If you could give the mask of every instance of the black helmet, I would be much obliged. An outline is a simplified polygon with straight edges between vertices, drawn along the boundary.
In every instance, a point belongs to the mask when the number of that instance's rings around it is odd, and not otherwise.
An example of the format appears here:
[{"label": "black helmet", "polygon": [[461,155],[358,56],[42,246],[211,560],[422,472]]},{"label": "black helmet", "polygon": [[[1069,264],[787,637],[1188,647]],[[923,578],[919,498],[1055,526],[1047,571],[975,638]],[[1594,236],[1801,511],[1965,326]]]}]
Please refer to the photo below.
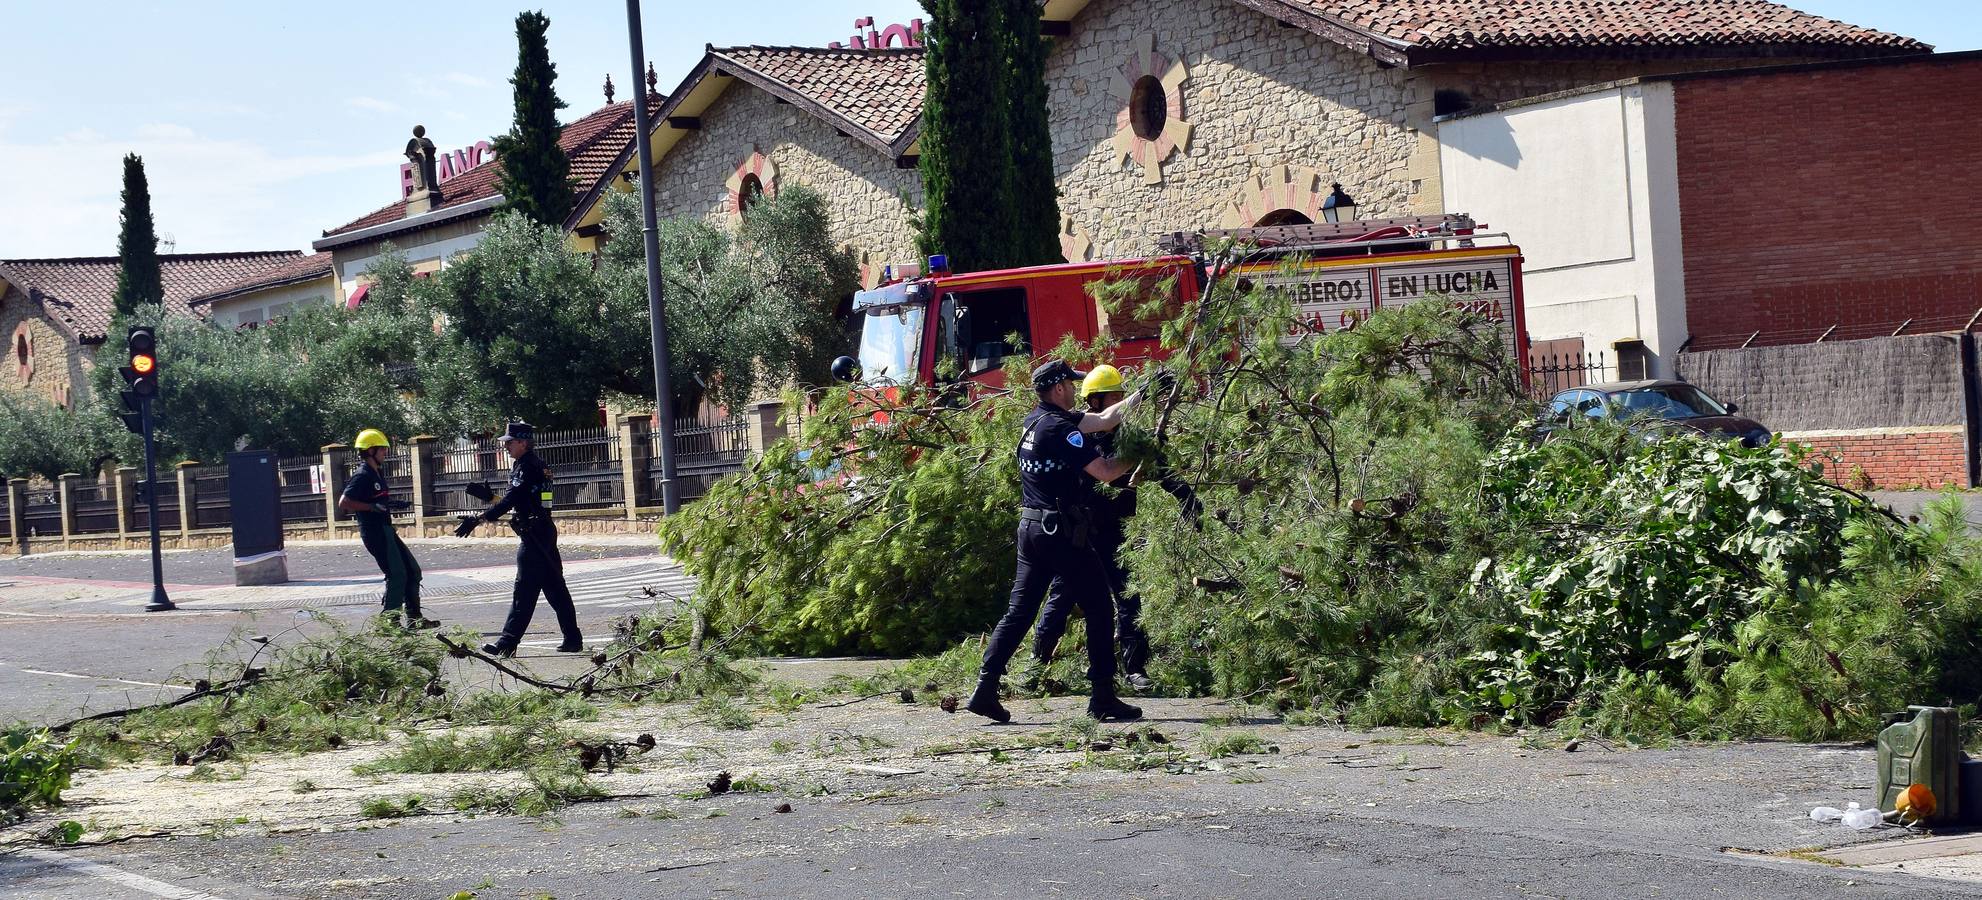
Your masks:
[{"label": "black helmet", "polygon": [[847,356],[838,356],[831,365],[831,371],[832,377],[839,381],[848,382],[856,380],[860,371],[859,363],[854,358]]},{"label": "black helmet", "polygon": [[506,444],[514,440],[534,441],[534,427],[526,422],[518,421],[513,421],[508,423],[505,433],[499,438],[500,442]]}]

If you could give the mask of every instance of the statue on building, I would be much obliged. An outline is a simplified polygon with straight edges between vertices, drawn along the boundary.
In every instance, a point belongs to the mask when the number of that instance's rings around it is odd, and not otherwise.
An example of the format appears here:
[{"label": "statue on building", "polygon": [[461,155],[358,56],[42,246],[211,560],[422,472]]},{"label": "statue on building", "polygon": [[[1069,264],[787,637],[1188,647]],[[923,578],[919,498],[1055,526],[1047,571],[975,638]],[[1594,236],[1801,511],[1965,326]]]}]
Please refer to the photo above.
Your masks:
[{"label": "statue on building", "polygon": [[436,144],[426,137],[426,131],[423,125],[416,125],[413,130],[413,137],[406,146],[404,154],[411,163],[413,179],[413,192],[431,191],[437,193],[439,185],[436,166]]}]

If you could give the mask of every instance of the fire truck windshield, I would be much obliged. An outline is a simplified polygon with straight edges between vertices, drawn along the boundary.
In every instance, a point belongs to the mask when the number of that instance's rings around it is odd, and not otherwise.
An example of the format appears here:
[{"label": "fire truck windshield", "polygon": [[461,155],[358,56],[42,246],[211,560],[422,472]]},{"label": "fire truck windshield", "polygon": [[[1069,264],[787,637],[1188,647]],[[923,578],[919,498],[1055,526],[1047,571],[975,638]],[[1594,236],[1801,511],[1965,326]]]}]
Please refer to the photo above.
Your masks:
[{"label": "fire truck windshield", "polygon": [[870,309],[864,318],[858,355],[863,383],[870,385],[908,384],[916,381],[927,307],[923,303]]}]

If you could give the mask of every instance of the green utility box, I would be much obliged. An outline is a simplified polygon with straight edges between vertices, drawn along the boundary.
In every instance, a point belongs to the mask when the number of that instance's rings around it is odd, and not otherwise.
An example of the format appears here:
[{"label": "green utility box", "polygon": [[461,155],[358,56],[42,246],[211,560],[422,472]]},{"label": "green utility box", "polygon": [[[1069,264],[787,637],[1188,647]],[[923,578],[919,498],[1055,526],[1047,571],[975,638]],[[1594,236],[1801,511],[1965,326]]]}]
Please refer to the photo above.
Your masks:
[{"label": "green utility box", "polygon": [[1877,785],[1876,808],[1884,812],[1893,811],[1900,794],[1913,784],[1925,785],[1933,793],[1936,803],[1934,813],[1926,820],[1931,823],[1952,823],[1960,820],[1961,800],[1958,781],[1961,755],[1957,714],[1955,708],[1910,706],[1907,712],[1892,714],[1877,738]]}]

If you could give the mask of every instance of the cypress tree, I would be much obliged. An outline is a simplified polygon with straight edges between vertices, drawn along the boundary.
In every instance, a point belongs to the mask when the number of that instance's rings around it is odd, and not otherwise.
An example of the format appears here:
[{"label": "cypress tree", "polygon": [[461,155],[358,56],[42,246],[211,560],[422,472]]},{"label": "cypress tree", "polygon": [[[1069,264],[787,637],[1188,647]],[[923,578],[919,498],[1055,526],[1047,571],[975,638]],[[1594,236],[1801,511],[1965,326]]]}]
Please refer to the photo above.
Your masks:
[{"label": "cypress tree", "polygon": [[1008,125],[1011,145],[1011,183],[1014,265],[1040,265],[1060,262],[1063,258],[1059,240],[1060,212],[1048,112],[1048,90],[1044,74],[1049,45],[1040,33],[1038,0],[1000,0],[1005,41]]},{"label": "cypress tree", "polygon": [[1023,264],[1026,258],[1013,244],[1012,159],[1004,66],[1006,54],[1001,3],[987,0],[921,0],[929,19],[925,32],[927,89],[922,121],[920,166],[926,201],[918,236],[924,253],[945,253],[955,271],[973,271]]},{"label": "cypress tree", "polygon": [[115,310],[121,317],[136,313],[141,304],[161,304],[163,297],[162,273],[157,252],[157,241],[146,176],[141,157],[129,153],[123,160],[123,179],[121,225],[118,243],[119,268],[114,299]]},{"label": "cypress tree", "polygon": [[548,55],[546,33],[550,21],[541,11],[520,13],[515,21],[520,57],[512,80],[515,110],[512,130],[492,140],[503,169],[499,186],[510,207],[543,224],[561,227],[576,203],[568,157],[558,143],[562,127],[556,119],[557,111],[565,107],[554,91],[555,68]]}]

